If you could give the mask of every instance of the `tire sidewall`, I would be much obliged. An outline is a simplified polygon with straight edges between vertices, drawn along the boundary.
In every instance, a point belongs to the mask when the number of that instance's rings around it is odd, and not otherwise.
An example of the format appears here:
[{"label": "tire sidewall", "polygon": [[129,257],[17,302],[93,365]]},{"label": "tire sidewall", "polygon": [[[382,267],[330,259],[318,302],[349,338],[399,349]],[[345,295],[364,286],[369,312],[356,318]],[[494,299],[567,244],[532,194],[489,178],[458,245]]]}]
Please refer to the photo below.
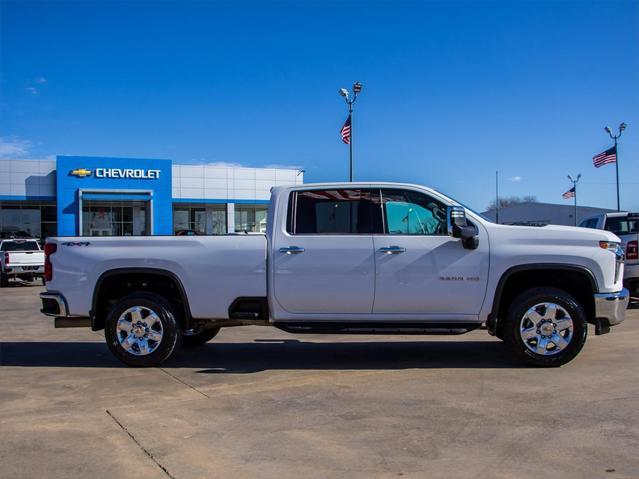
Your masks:
[{"label": "tire sidewall", "polygon": [[[150,367],[158,365],[172,354],[181,337],[181,331],[171,306],[158,295],[151,293],[133,293],[120,301],[111,308],[107,315],[105,322],[105,339],[110,350],[118,359],[128,365],[136,367]],[[156,349],[150,354],[143,356],[138,356],[130,353],[123,348],[118,341],[116,329],[118,320],[121,314],[128,309],[136,306],[142,306],[150,309],[158,315],[162,324],[163,332],[162,340]]]},{"label": "tire sidewall", "polygon": [[[554,367],[563,365],[574,359],[581,350],[586,340],[588,330],[585,311],[581,305],[569,294],[560,290],[552,288],[534,288],[523,293],[516,298],[509,309],[503,333],[505,341],[520,359],[532,365]],[[565,349],[554,355],[544,356],[536,354],[527,347],[520,335],[520,326],[521,320],[528,309],[537,304],[545,302],[550,302],[558,304],[568,312],[573,322],[573,337]]]}]

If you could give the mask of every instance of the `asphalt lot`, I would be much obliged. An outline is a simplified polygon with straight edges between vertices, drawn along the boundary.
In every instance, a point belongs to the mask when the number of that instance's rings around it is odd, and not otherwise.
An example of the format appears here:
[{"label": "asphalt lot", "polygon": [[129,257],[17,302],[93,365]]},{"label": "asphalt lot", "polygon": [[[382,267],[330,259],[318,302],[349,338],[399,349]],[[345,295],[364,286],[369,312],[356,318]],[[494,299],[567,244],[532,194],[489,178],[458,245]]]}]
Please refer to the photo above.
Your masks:
[{"label": "asphalt lot", "polygon": [[332,478],[336,477],[495,478],[639,478],[639,309],[630,310],[626,322],[604,337],[591,336],[578,359],[560,369],[536,369],[516,363],[501,342],[480,331],[457,337],[294,336],[266,327],[228,328],[204,348],[183,352],[159,369],[133,369],[122,366],[109,353],[100,334],[84,329],[53,329],[52,320],[39,314],[38,286],[19,286],[0,289],[0,478],[56,477],[219,478]]}]

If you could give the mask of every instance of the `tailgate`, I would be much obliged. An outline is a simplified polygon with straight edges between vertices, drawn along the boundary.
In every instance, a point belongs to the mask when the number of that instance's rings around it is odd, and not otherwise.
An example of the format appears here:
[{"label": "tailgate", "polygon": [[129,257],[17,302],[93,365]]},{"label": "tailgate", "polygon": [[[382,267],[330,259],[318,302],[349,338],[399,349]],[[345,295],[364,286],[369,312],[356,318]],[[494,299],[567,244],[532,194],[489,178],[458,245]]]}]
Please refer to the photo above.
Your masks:
[{"label": "tailgate", "polygon": [[18,266],[27,265],[40,266],[44,265],[44,253],[41,251],[17,251],[15,252],[7,252],[6,254],[9,258],[9,264]]}]

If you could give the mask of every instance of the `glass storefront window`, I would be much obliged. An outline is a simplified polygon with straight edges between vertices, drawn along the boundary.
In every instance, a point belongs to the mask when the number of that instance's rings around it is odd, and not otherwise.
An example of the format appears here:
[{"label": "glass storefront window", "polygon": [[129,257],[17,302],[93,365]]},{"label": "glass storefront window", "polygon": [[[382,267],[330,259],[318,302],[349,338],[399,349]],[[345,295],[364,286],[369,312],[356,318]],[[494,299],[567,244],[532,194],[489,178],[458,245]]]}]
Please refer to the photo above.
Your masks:
[{"label": "glass storefront window", "polygon": [[267,212],[267,206],[245,205],[240,206],[236,205],[235,208],[235,232],[266,232]]},{"label": "glass storefront window", "polygon": [[85,200],[82,206],[82,236],[142,236],[150,234],[149,208],[148,203],[143,201],[103,201]]},{"label": "glass storefront window", "polygon": [[226,217],[226,205],[214,205],[216,206],[197,204],[180,204],[173,207],[173,226],[174,234],[196,234],[200,235],[211,234],[227,234]]},{"label": "glass storefront window", "polygon": [[55,202],[39,201],[0,201],[0,238],[7,237],[27,237],[44,239],[49,236],[55,236],[57,233],[57,215]]}]

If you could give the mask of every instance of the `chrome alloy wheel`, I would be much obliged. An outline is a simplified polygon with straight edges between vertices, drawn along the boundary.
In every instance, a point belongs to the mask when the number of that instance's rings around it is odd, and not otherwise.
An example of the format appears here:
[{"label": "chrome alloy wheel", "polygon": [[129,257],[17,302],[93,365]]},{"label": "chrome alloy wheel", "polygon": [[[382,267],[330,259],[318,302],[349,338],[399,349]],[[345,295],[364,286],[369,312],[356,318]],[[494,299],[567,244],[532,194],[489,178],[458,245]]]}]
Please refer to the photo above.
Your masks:
[{"label": "chrome alloy wheel", "polygon": [[128,309],[123,312],[118,319],[116,327],[116,335],[120,345],[129,353],[139,356],[144,356],[150,354],[155,351],[162,341],[163,333],[162,323],[159,317],[155,312],[148,308],[143,306],[136,306]]},{"label": "chrome alloy wheel", "polygon": [[531,351],[537,354],[547,356],[553,355],[558,353],[565,349],[569,344],[573,336],[574,332],[573,322],[567,310],[555,303],[544,302],[536,305],[527,310],[520,322],[520,336],[527,348]]}]

